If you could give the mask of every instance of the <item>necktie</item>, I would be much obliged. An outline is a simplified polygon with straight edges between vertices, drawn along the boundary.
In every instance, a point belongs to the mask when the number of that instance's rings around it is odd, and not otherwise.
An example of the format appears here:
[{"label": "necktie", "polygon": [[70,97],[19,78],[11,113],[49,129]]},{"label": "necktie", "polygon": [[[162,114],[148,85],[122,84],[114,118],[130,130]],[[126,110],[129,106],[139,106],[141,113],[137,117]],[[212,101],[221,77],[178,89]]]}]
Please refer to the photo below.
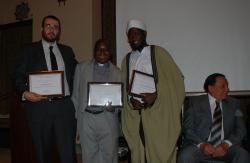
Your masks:
[{"label": "necktie", "polygon": [[211,133],[211,140],[210,140],[212,145],[216,146],[221,143],[221,138],[222,122],[222,113],[220,108],[220,104],[217,100],[216,103],[216,107],[214,111],[213,118],[212,128]]},{"label": "necktie", "polygon": [[53,50],[53,46],[50,46],[49,49],[50,49],[50,53],[51,65],[51,69],[54,70],[58,70],[58,68],[56,59],[55,55],[52,50]]}]

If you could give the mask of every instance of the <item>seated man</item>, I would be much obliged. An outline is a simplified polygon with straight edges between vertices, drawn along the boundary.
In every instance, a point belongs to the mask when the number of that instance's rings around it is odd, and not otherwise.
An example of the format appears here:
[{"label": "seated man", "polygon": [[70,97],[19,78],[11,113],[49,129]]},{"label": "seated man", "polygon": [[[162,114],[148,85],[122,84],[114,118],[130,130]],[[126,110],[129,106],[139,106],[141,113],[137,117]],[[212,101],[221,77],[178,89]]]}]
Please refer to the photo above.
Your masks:
[{"label": "seated man", "polygon": [[250,163],[249,153],[241,147],[241,142],[246,133],[246,130],[244,125],[243,116],[240,110],[239,102],[235,99],[228,96],[228,82],[223,74],[216,73],[207,77],[207,78],[204,84],[204,89],[209,94],[190,98],[189,106],[184,113],[183,128],[184,139],[183,146],[178,156],[178,163],[198,163],[204,160],[212,159],[225,161],[228,163]]}]

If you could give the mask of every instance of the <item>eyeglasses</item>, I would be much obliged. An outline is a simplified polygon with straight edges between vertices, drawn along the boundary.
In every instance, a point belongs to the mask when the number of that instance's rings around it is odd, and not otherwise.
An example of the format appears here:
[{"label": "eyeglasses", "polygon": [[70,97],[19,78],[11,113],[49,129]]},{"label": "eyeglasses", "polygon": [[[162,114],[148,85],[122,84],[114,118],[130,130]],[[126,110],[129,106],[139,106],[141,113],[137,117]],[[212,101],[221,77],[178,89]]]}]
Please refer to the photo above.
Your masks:
[{"label": "eyeglasses", "polygon": [[46,29],[59,30],[59,25],[45,24],[44,28]]}]

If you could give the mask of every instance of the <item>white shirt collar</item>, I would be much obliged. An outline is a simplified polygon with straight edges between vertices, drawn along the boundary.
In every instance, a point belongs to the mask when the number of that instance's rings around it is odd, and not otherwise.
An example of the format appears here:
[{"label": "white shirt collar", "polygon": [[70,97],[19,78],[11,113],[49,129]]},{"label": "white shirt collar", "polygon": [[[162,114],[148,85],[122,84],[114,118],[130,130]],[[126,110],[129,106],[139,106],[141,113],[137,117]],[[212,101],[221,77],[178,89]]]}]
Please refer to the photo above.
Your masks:
[{"label": "white shirt collar", "polygon": [[209,100],[210,104],[213,103],[215,103],[216,99],[217,98],[215,98],[210,94],[208,93]]},{"label": "white shirt collar", "polygon": [[221,100],[218,100],[212,96],[212,95],[208,93],[209,101],[210,106],[211,108],[215,108],[216,106],[216,101],[218,101],[220,105],[220,107],[222,107]]},{"label": "white shirt collar", "polygon": [[42,39],[42,43],[44,47],[48,47],[49,49],[50,46],[54,46],[52,47],[56,46],[57,42],[56,41],[54,42],[47,42],[46,40]]}]

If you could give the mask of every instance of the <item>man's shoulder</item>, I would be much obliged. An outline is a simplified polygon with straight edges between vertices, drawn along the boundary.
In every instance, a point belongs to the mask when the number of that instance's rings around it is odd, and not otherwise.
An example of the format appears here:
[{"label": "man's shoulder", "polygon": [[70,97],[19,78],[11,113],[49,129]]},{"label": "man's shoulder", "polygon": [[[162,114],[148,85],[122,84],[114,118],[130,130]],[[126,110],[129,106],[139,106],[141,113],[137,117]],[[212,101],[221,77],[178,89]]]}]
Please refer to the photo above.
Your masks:
[{"label": "man's shoulder", "polygon": [[161,46],[152,44],[151,46],[150,44],[151,49],[152,47],[156,49],[160,49],[164,50],[166,49]]},{"label": "man's shoulder", "polygon": [[[201,103],[205,101],[209,100],[209,98],[207,94],[203,95],[192,96],[188,98],[192,103]],[[231,96],[228,96],[225,100],[225,102],[233,104],[231,103],[238,103],[239,101],[239,100]]]},{"label": "man's shoulder", "polygon": [[32,54],[32,55],[38,51],[38,50],[42,49],[42,43],[39,41],[35,42],[34,42],[23,44],[22,47],[21,52],[25,55],[27,55]]},{"label": "man's shoulder", "polygon": [[154,48],[154,49],[159,51],[163,51],[167,52],[167,51],[164,47],[157,45],[150,45],[150,48]]},{"label": "man's shoulder", "polygon": [[23,48],[36,48],[37,47],[42,46],[42,45],[41,41],[37,41],[35,42],[27,43],[23,45]]},{"label": "man's shoulder", "polygon": [[231,101],[238,101],[238,99],[234,97],[229,95],[230,96],[227,96],[226,100]]},{"label": "man's shoulder", "polygon": [[125,56],[125,58],[124,56],[121,63],[121,67],[123,67],[127,62],[129,58],[131,53],[133,52],[131,51],[129,51]]},{"label": "man's shoulder", "polygon": [[230,105],[235,104],[239,104],[239,99],[236,98],[231,96],[229,96],[225,99],[225,103],[226,101],[229,105],[232,104]]},{"label": "man's shoulder", "polygon": [[124,60],[128,59],[129,56],[130,58],[130,56],[132,52],[133,51],[129,51],[129,53],[128,51],[123,59]]},{"label": "man's shoulder", "polygon": [[61,48],[68,49],[72,49],[69,45],[61,44],[62,43],[57,43],[58,47]]},{"label": "man's shoulder", "polygon": [[120,69],[117,65],[113,64],[110,60],[109,63],[111,67],[114,71],[120,71]]},{"label": "man's shoulder", "polygon": [[91,60],[85,60],[87,61],[83,61],[77,64],[77,66],[81,69],[91,66],[93,63],[93,61]]},{"label": "man's shoulder", "polygon": [[[70,46],[64,44],[58,43],[57,44],[57,45],[62,55],[69,57],[74,57],[75,59],[75,54],[73,50]],[[65,55],[66,54],[68,55]]]},{"label": "man's shoulder", "polygon": [[167,59],[171,59],[172,61],[172,56],[170,54],[164,47],[157,45],[150,45],[151,50],[154,50],[155,55],[156,59],[158,57],[163,59],[163,58]]},{"label": "man's shoulder", "polygon": [[208,95],[206,94],[203,95],[191,96],[188,98],[191,102],[195,103],[199,103],[204,101],[207,100],[208,100]]}]

